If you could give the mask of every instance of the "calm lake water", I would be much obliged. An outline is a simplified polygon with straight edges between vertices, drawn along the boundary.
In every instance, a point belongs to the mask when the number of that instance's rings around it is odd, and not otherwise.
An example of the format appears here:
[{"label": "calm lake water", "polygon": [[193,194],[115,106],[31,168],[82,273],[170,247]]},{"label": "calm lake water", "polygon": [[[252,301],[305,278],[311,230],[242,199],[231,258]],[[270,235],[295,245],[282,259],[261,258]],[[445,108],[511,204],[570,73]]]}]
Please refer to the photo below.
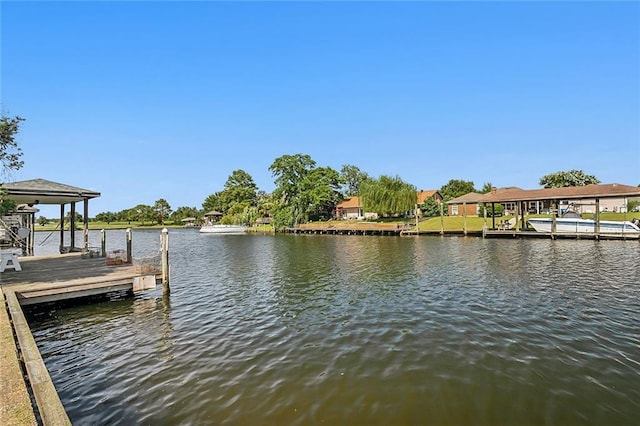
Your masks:
[{"label": "calm lake water", "polygon": [[[640,243],[619,241],[486,240],[475,238],[264,235],[227,236],[203,235],[194,230],[170,230],[171,296],[163,299],[161,289],[117,301],[30,313],[30,324],[59,394],[74,424],[172,425],[177,424],[452,424],[535,424],[640,424]],[[134,256],[159,250],[159,231],[133,231]],[[124,232],[108,231],[109,246],[124,247]],[[55,235],[38,251],[57,250]]]}]

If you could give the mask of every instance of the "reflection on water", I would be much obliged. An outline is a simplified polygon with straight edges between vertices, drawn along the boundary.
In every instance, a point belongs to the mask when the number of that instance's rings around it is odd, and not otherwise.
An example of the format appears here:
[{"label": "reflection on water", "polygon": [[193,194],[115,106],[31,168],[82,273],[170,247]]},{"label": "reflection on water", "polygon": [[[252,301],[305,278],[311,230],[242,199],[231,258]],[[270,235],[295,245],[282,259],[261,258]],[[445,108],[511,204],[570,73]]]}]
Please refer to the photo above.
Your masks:
[{"label": "reflection on water", "polygon": [[[317,424],[634,424],[640,412],[639,244],[631,242],[524,240],[483,240],[478,238],[323,236],[212,236],[188,230],[171,232],[172,294],[166,299],[159,290],[126,300],[31,314],[30,321],[48,367],[74,424]],[[134,233],[134,251],[158,247],[159,233],[149,232],[141,236]]]}]

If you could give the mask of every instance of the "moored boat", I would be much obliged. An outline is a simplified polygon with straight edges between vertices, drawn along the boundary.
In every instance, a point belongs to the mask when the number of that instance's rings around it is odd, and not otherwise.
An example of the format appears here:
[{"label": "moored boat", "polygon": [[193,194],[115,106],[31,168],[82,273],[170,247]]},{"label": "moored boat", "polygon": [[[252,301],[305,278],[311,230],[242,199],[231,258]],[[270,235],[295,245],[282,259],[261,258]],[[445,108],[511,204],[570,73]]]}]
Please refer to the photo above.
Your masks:
[{"label": "moored boat", "polygon": [[[565,218],[556,218],[556,228],[555,232],[560,233],[596,233],[596,223],[594,219],[571,218],[563,217]],[[625,233],[632,234],[640,234],[640,227],[635,223],[631,221],[603,221],[601,220],[599,224],[599,232],[605,234],[621,234]],[[538,232],[544,232],[548,233],[552,232],[552,218],[529,218],[528,223]]]},{"label": "moored boat", "polygon": [[203,225],[200,229],[200,233],[223,234],[241,234],[246,233],[247,227],[243,225],[235,225],[213,224],[208,225]]}]

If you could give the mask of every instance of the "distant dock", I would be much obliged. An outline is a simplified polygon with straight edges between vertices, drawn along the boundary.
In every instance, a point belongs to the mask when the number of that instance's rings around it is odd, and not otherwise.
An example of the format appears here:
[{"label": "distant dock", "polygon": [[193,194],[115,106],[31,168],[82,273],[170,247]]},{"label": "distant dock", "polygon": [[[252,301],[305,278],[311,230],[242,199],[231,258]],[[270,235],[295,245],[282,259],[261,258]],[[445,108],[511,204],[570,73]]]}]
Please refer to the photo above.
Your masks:
[{"label": "distant dock", "polygon": [[412,226],[398,223],[357,222],[345,221],[339,222],[312,222],[285,229],[285,233],[302,234],[317,234],[340,235],[385,235],[389,236],[400,235],[404,231],[410,230]]},{"label": "distant dock", "polygon": [[312,222],[285,229],[284,233],[297,234],[336,235],[355,235],[402,236],[465,236],[489,238],[530,238],[604,240],[640,240],[640,235],[632,233],[589,233],[581,232],[577,233],[559,232],[552,233],[529,230],[511,229],[493,229],[487,228],[483,230],[473,229],[466,229],[417,230],[414,225],[395,223],[358,222],[342,221],[344,222]]}]

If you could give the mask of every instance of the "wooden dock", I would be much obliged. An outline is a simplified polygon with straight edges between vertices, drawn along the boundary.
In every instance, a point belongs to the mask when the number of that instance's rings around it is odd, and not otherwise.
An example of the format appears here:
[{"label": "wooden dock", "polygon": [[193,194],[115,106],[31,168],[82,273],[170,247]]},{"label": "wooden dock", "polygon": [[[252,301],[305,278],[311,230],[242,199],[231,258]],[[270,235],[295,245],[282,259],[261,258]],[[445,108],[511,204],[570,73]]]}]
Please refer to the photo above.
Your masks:
[{"label": "wooden dock", "polygon": [[[20,306],[83,298],[120,292],[130,292],[153,288],[162,281],[163,273],[156,270],[149,270],[146,265],[125,264],[110,266],[103,257],[85,258],[79,252],[60,255],[25,257],[19,259],[22,271],[6,270],[0,274],[0,294],[3,305],[0,314],[0,337],[2,341],[2,350],[0,360],[0,370],[2,374],[2,386],[0,394],[0,424],[35,424],[35,408],[43,424],[70,424],[69,420],[42,359]],[[32,406],[28,391],[32,393],[37,407]],[[27,383],[23,379],[23,368],[26,372]]]},{"label": "wooden dock", "polygon": [[412,225],[392,223],[358,222],[343,221],[345,222],[322,222],[303,224],[293,228],[289,228],[284,232],[295,234],[336,235],[368,235],[391,236],[463,236],[493,238],[532,238],[565,239],[617,240],[640,240],[640,235],[631,233],[612,234],[608,233],[552,233],[538,232],[531,230],[505,229],[466,230],[462,229],[418,230]]},{"label": "wooden dock", "polygon": [[410,230],[411,226],[398,223],[357,222],[349,221],[342,221],[338,222],[312,222],[299,225],[295,227],[286,229],[285,232],[296,234],[317,234],[340,235],[385,235],[390,236],[399,235],[404,231]]},{"label": "wooden dock", "polygon": [[553,233],[549,232],[540,232],[528,230],[486,230],[483,235],[488,238],[535,238],[558,239],[569,239],[602,240],[633,240],[638,241],[640,238],[640,234],[626,233],[612,233],[562,232],[557,232]]},{"label": "wooden dock", "polygon": [[[140,266],[128,264],[113,266],[107,265],[105,259],[100,257],[90,258],[82,258],[79,252],[60,255],[27,257],[19,259],[23,271],[16,271],[8,270],[0,274],[0,284],[4,290],[16,293],[21,305],[27,305],[92,296],[120,291],[133,291],[136,278],[148,274],[141,270]],[[156,283],[162,277],[157,273],[153,273]]]}]

